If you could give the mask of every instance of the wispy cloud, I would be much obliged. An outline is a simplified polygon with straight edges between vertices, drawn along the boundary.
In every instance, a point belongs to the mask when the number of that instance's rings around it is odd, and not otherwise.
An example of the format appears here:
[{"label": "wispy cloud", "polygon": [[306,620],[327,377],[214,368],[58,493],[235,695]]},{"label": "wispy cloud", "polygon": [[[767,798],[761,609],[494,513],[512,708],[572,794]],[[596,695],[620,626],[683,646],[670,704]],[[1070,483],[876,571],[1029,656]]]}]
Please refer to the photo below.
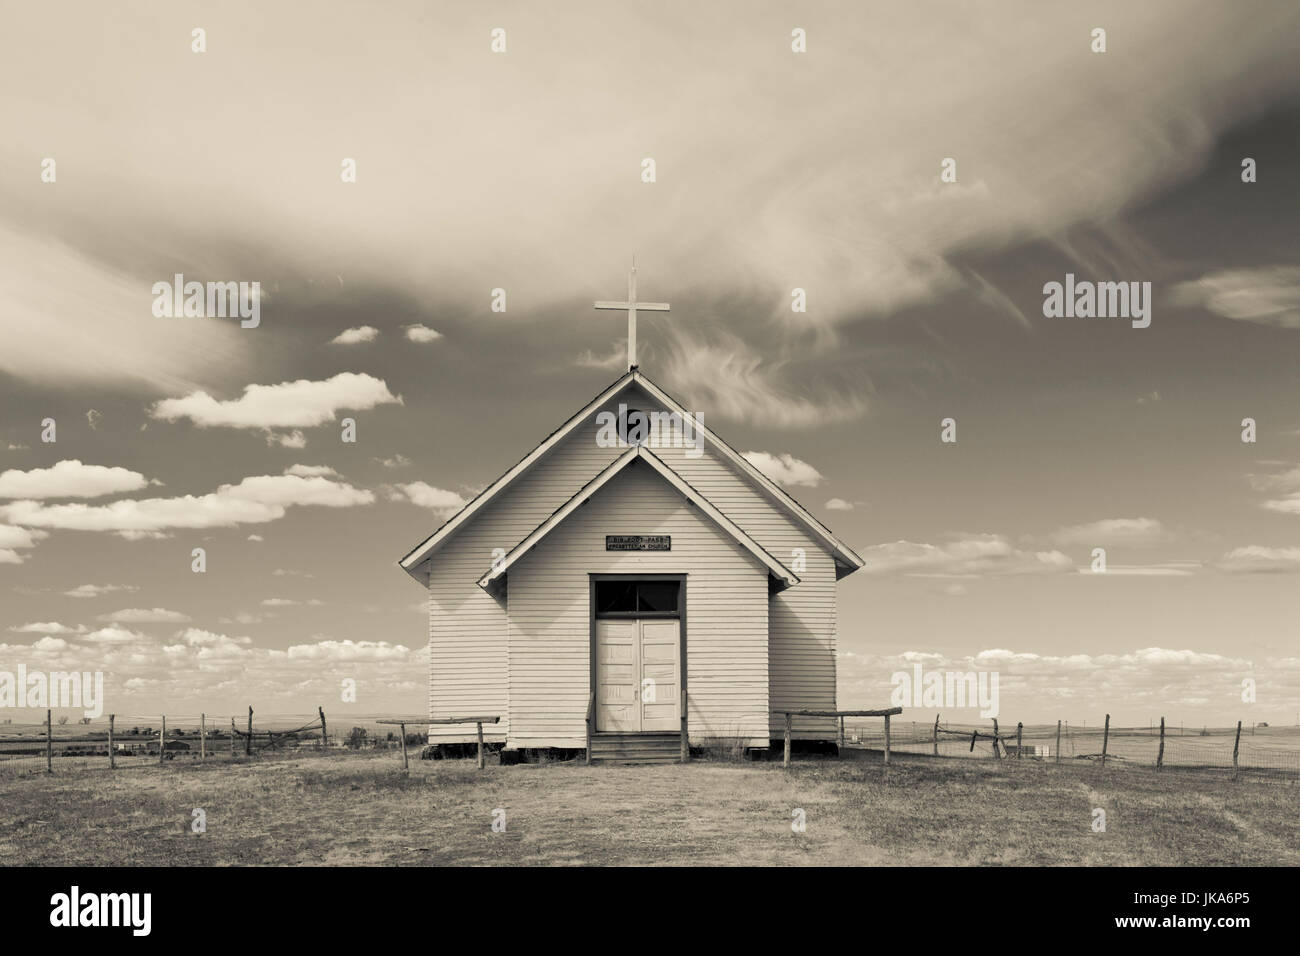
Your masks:
[{"label": "wispy cloud", "polygon": [[1249,545],[1232,549],[1221,557],[1217,562],[1217,566],[1222,570],[1234,573],[1271,573],[1300,571],[1300,547],[1272,547],[1256,545]]},{"label": "wispy cloud", "polygon": [[1213,273],[1199,279],[1177,284],[1171,290],[1171,302],[1183,305],[1197,305],[1226,318],[1287,329],[1300,328],[1300,268],[1292,266],[1267,266],[1250,269],[1232,269]]},{"label": "wispy cloud", "polygon": [[785,428],[831,424],[860,418],[868,408],[865,398],[846,390],[830,391],[809,378],[786,374],[780,363],[767,362],[751,347],[737,338],[719,333],[712,342],[694,341],[682,333],[676,333],[666,368],[666,379],[699,410],[707,409],[723,418]]},{"label": "wispy cloud", "polygon": [[1016,548],[1005,537],[995,534],[980,534],[966,537],[957,537],[939,544],[918,543],[903,540],[874,546],[860,552],[866,562],[865,573],[878,575],[899,574],[918,576],[972,576],[1070,572],[1075,570],[1074,561],[1059,551],[1033,551]]},{"label": "wispy cloud", "polygon": [[1062,545],[1102,546],[1121,545],[1137,546],[1157,544],[1167,539],[1169,534],[1159,520],[1147,517],[1103,519],[1088,523],[1064,527],[1055,532],[1052,538],[1055,543]]}]

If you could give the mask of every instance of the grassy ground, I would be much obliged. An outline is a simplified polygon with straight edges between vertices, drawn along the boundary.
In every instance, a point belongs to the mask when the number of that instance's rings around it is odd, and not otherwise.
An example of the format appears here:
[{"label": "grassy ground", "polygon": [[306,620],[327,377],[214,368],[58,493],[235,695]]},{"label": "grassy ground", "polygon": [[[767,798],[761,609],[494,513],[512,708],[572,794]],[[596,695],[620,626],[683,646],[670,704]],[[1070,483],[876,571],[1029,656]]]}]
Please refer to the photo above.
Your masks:
[{"label": "grassy ground", "polygon": [[[256,864],[510,865],[623,864],[877,865],[894,864],[1163,865],[1300,864],[1300,789],[1294,783],[1225,779],[1178,771],[1157,775],[1148,769],[901,757],[886,770],[878,753],[850,752],[843,758],[807,758],[785,771],[779,763],[708,763],[635,767],[552,764],[475,769],[473,761],[413,761],[406,777],[393,754],[337,753],[255,759],[252,763],[140,764],[111,773],[103,767],[57,768],[54,775],[0,773],[0,858],[10,864],[193,865]],[[195,807],[206,811],[206,834],[190,832]],[[1106,833],[1092,832],[1094,807],[1106,810]],[[806,833],[792,832],[792,810],[806,811]],[[495,808],[506,810],[506,832],[491,831]]]}]

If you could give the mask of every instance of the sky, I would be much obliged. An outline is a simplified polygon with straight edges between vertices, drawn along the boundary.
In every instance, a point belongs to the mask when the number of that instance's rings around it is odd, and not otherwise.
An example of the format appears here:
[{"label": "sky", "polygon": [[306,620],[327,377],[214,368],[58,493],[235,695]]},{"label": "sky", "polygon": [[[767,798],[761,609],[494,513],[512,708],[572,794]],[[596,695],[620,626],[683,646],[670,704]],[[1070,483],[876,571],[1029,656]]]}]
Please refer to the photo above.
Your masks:
[{"label": "sky", "polygon": [[[839,584],[839,705],[884,706],[896,670],[998,670],[1004,719],[1207,723],[1300,721],[1300,278],[1296,226],[1300,219],[1300,10],[1288,2],[968,5],[728,2],[706,5],[321,3],[311,12],[254,2],[27,6],[8,11],[0,56],[0,368],[0,668],[102,670],[117,712],[308,712],[423,713],[426,688],[422,592],[395,561],[620,374],[624,319],[590,303],[622,297],[633,253],[642,297],[673,305],[639,323],[640,367],[756,461],[869,562]],[[260,282],[259,320],[154,315],[154,284],[180,272],[187,280]],[[1044,284],[1082,280],[1151,283],[1151,322],[1044,315]],[[338,702],[344,678],[358,681],[357,703]],[[341,441],[342,418],[356,420],[356,442]]]}]

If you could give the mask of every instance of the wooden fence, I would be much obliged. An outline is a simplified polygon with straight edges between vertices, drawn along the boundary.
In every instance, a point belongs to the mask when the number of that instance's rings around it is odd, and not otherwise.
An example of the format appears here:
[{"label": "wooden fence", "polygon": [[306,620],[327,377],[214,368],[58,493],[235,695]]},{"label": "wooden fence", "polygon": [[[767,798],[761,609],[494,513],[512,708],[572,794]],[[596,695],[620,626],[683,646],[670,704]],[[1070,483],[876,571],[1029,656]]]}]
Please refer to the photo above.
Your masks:
[{"label": "wooden fence", "polygon": [[[980,741],[988,742],[993,759],[1033,759],[1041,762],[1092,761],[1102,768],[1115,763],[1149,767],[1159,773],[1168,770],[1199,770],[1230,771],[1235,780],[1248,774],[1293,778],[1300,777],[1300,727],[1254,727],[1239,721],[1233,726],[1213,733],[1207,728],[1181,728],[1169,725],[1164,717],[1147,728],[1115,728],[1108,713],[1098,725],[1081,729],[1061,721],[1028,729],[1021,723],[1005,728],[994,718],[988,726],[947,727],[937,715],[932,725],[912,725],[910,732],[904,730],[901,742],[896,729],[892,740],[881,742],[876,734],[853,734],[847,745],[878,749],[882,744],[893,752],[927,756],[973,756]],[[953,745],[963,743],[958,753]]]},{"label": "wooden fence", "polygon": [[783,765],[789,767],[791,759],[792,737],[792,720],[794,716],[823,717],[834,717],[839,719],[839,746],[844,747],[844,718],[849,717],[884,717],[884,762],[888,765],[890,754],[890,717],[902,713],[901,706],[885,709],[849,711],[817,711],[811,710],[773,711],[784,715],[784,754]]},{"label": "wooden fence", "polygon": [[400,726],[402,766],[404,771],[409,771],[408,756],[406,746],[406,726],[409,722],[414,725],[447,725],[467,723],[476,723],[477,737],[477,761],[479,770],[485,769],[485,756],[483,730],[483,723],[497,724],[500,719],[499,715],[486,716],[437,718],[416,717],[406,718],[382,719],[375,722],[381,724]]},{"label": "wooden fence", "polygon": [[[194,737],[174,726],[169,736],[166,715],[160,715],[160,727],[157,733],[118,735],[117,715],[109,714],[106,734],[55,735],[51,709],[47,711],[43,736],[0,736],[0,754],[11,757],[31,756],[43,742],[46,773],[52,773],[54,768],[55,744],[59,746],[59,755],[96,756],[102,750],[110,769],[116,769],[119,756],[134,756],[140,753],[150,755],[156,739],[159,765],[179,755],[195,756],[202,761],[218,754],[208,745],[211,737],[215,743],[222,735],[209,722],[206,714],[199,714],[197,732],[198,754],[192,752]],[[242,739],[244,755],[251,758],[255,748],[259,752],[281,748],[290,743],[300,745],[306,741],[328,745],[329,740],[325,715],[320,707],[316,718],[301,726],[285,730],[253,731],[253,708],[248,709],[247,730],[238,730],[232,717],[228,736],[230,757],[236,757],[236,739]]]}]

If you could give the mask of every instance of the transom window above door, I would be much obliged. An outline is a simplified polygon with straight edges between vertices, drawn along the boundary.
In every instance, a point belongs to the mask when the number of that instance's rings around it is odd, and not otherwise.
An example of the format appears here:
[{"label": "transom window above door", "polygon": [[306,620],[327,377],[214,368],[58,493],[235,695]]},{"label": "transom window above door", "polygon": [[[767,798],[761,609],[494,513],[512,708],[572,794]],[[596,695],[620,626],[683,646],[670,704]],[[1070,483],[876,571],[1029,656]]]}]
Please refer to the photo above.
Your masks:
[{"label": "transom window above door", "polygon": [[618,615],[677,614],[679,609],[680,581],[668,581],[608,580],[596,582],[596,604],[595,611],[597,615]]}]

